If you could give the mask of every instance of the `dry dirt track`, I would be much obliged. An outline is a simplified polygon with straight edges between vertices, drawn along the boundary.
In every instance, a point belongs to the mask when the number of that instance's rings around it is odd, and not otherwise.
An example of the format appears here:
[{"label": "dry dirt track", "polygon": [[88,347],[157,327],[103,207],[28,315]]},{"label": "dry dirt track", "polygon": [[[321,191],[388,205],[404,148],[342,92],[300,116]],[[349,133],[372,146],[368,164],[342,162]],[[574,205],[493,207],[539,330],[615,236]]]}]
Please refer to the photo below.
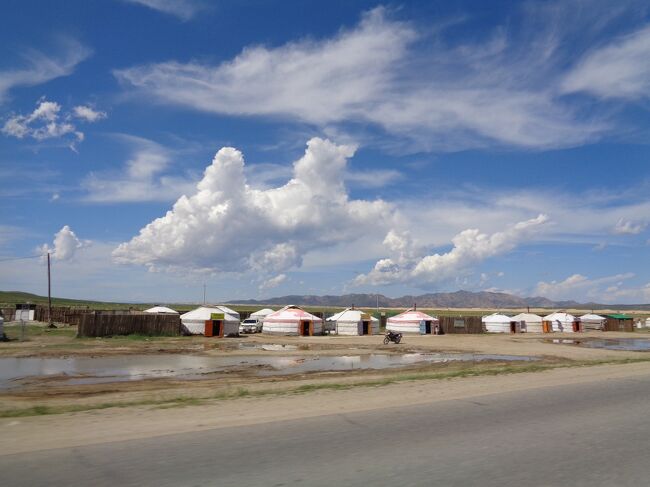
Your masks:
[{"label": "dry dirt track", "polygon": [[82,414],[0,421],[0,464],[4,485],[287,485],[580,485],[601,486],[646,485],[650,472],[646,451],[650,428],[646,410],[650,395],[650,364],[638,364],[561,369],[540,373],[403,384],[377,388],[272,398],[260,401],[244,399],[190,408],[163,410],[109,410]]}]

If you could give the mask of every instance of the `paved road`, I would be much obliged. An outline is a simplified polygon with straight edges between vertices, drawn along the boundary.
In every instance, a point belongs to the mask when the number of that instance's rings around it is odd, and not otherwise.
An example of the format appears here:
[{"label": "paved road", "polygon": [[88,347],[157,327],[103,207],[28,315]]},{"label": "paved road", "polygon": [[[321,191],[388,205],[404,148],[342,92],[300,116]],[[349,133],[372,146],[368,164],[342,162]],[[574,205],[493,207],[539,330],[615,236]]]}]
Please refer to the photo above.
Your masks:
[{"label": "paved road", "polygon": [[204,486],[382,486],[386,485],[415,486],[632,486],[649,485],[650,479],[650,378],[636,378],[533,390],[359,413],[343,414],[254,426],[212,430],[147,439],[13,455],[0,456],[0,482],[5,486]]}]

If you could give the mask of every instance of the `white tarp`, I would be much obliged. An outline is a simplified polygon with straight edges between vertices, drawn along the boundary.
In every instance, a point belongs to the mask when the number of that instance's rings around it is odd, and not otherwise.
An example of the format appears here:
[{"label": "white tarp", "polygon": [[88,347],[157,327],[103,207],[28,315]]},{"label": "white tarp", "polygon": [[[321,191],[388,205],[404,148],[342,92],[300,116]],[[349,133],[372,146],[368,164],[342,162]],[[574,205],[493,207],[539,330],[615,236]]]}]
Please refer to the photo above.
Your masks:
[{"label": "white tarp", "polygon": [[34,309],[17,309],[16,308],[14,321],[34,321],[35,311]]}]

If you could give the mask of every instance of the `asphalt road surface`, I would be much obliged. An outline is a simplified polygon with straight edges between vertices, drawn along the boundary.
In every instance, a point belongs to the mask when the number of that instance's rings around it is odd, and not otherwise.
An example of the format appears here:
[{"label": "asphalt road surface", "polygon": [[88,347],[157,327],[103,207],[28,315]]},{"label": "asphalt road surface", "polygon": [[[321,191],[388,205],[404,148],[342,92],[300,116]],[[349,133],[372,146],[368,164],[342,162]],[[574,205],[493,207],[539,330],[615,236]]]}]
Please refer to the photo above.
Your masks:
[{"label": "asphalt road surface", "polygon": [[635,378],[553,387],[420,405],[327,416],[243,427],[218,429],[146,439],[0,456],[0,483],[5,486],[319,486],[553,486],[650,486],[650,377]]}]

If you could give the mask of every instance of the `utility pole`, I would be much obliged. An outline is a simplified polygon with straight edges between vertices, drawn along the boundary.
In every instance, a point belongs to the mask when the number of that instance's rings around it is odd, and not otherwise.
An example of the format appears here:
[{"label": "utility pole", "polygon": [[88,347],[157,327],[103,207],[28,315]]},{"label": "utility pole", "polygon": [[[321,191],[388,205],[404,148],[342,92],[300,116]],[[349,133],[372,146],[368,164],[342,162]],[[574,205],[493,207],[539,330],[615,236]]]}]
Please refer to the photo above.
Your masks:
[{"label": "utility pole", "polygon": [[203,287],[203,305],[207,304],[206,303],[206,285],[204,282]]},{"label": "utility pole", "polygon": [[51,258],[49,250],[47,256],[47,265],[48,287],[48,328],[56,328],[52,321],[52,317],[51,286]]}]

